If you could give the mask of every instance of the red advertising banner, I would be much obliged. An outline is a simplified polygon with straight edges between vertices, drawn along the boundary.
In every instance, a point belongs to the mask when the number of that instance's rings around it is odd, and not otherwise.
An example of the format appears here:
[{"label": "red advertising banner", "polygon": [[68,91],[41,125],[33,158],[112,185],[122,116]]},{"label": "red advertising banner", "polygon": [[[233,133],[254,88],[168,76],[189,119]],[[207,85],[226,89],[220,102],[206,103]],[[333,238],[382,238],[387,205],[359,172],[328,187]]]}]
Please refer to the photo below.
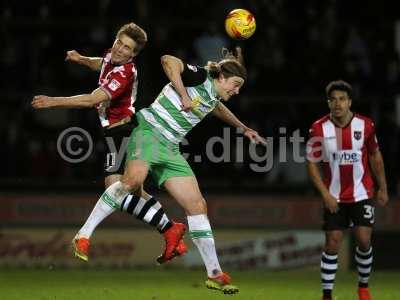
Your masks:
[{"label": "red advertising banner", "polygon": [[[74,258],[72,252],[71,241],[76,233],[74,230],[66,229],[34,228],[14,228],[0,230],[0,266],[33,267],[44,267],[49,268],[58,267],[123,267],[156,265],[156,259],[163,249],[163,237],[155,231],[139,229],[134,230],[114,229],[106,229],[98,230],[91,240],[91,245],[89,259],[87,263]],[[181,261],[177,260],[172,264],[181,264]]]},{"label": "red advertising banner", "polygon": [[[320,199],[316,197],[298,196],[280,196],[258,195],[254,196],[244,195],[216,195],[211,194],[205,196],[208,206],[209,216],[214,226],[222,226],[248,228],[254,227],[265,228],[294,228],[298,229],[305,228],[319,229],[321,225],[322,212]],[[1,207],[0,212],[0,225],[4,226],[37,225],[58,225],[79,226],[85,221],[98,198],[97,194],[61,195],[32,195],[2,194],[0,198]],[[384,229],[400,229],[400,218],[396,217],[400,214],[400,201],[391,201],[386,208],[376,207],[376,227]],[[157,199],[161,202],[170,218],[184,219],[183,209],[178,206],[173,199],[162,193]],[[141,226],[140,222],[125,213],[117,212],[107,219],[106,224],[116,226]]]}]

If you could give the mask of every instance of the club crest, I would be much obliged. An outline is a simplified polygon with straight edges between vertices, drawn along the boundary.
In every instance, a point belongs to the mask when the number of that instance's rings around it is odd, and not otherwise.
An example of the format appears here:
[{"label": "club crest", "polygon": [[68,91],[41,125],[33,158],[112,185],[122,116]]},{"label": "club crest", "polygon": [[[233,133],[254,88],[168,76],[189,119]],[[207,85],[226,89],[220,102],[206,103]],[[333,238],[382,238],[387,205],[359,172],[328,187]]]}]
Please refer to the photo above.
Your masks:
[{"label": "club crest", "polygon": [[360,131],[354,131],[354,137],[356,140],[360,140],[362,136],[362,132]]}]

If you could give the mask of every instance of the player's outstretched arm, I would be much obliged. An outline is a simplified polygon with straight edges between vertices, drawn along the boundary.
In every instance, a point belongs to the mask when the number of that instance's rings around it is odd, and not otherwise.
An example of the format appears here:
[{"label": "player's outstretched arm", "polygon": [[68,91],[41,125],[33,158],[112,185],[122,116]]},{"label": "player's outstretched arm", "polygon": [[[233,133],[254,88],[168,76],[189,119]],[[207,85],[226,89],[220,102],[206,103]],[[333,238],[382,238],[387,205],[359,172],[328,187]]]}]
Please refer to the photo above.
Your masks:
[{"label": "player's outstretched arm", "polygon": [[102,102],[107,101],[110,99],[106,92],[104,92],[100,87],[89,94],[85,94],[68,97],[53,97],[42,95],[34,96],[34,97],[31,103],[32,107],[36,109],[51,108],[89,108],[93,107]]},{"label": "player's outstretched arm", "polygon": [[71,51],[67,51],[67,54],[65,60],[86,66],[95,71],[99,71],[101,70],[102,62],[103,59],[100,57],[90,57],[84,56],[79,53],[75,50],[69,50]]},{"label": "player's outstretched arm", "polygon": [[376,150],[371,154],[369,155],[369,159],[371,167],[375,180],[377,181],[378,187],[376,198],[379,204],[383,206],[388,202],[388,196],[386,179],[384,167],[384,163],[383,158],[380,151]]},{"label": "player's outstretched arm", "polygon": [[258,143],[256,144],[261,143],[261,144],[266,145],[266,143],[265,139],[260,136],[259,136],[258,132],[246,126],[222,103],[220,101],[212,112],[215,116],[223,121],[228,124],[232,126],[240,129],[243,130],[243,134],[253,142]]},{"label": "player's outstretched arm", "polygon": [[184,65],[182,61],[178,58],[170,55],[163,55],[161,58],[161,62],[163,69],[165,73],[177,92],[180,96],[182,105],[182,110],[186,112],[191,110],[193,107],[191,99],[188,94],[184,86],[181,75],[184,69]]}]

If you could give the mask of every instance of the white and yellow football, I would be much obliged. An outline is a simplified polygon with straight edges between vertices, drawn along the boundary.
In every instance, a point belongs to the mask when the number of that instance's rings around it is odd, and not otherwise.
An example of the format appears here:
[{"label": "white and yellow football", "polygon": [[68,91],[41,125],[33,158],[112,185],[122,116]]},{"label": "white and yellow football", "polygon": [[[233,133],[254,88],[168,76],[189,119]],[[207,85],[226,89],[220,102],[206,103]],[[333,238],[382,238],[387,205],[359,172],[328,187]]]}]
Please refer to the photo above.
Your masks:
[{"label": "white and yellow football", "polygon": [[256,22],[254,17],[252,13],[247,10],[243,9],[235,9],[230,12],[227,16],[225,22],[225,28],[227,33],[231,38],[236,39],[242,40],[247,39],[253,35],[256,29]]}]

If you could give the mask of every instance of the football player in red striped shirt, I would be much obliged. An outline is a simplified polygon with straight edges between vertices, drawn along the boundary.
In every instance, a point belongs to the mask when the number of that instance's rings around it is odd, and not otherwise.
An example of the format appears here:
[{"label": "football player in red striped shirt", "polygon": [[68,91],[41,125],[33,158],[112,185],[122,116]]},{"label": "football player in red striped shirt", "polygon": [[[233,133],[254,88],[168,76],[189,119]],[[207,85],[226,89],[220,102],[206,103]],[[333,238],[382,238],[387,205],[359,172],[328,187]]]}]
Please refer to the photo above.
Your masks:
[{"label": "football player in red striped shirt", "polygon": [[[101,124],[104,130],[104,138],[107,151],[105,158],[105,184],[106,188],[119,180],[124,171],[126,152],[120,148],[126,144],[135,125],[134,118],[134,103],[136,99],[138,80],[138,72],[135,61],[136,57],[144,47],[147,41],[147,34],[142,28],[132,22],[122,26],[118,32],[112,47],[103,57],[84,57],[74,50],[67,52],[66,60],[86,66],[93,70],[100,72],[98,87],[90,94],[85,94],[68,97],[53,97],[42,95],[33,97],[32,105],[35,109],[50,108],[97,108]],[[75,256],[87,262],[89,251],[89,239],[97,226],[108,216],[118,208],[155,227],[163,234],[166,241],[166,248],[163,254],[158,258],[158,262],[162,263],[187,251],[182,239],[186,226],[181,223],[171,222],[165,213],[160,203],[142,189],[136,193],[128,195],[121,203],[115,203],[99,200],[85,223],[73,240],[74,252]]]},{"label": "football player in red striped shirt", "polygon": [[[372,267],[373,255],[371,244],[371,237],[374,220],[375,202],[383,206],[388,202],[388,197],[383,159],[377,141],[374,124],[371,119],[351,111],[352,97],[352,86],[345,81],[339,80],[328,84],[326,91],[330,113],[313,123],[310,130],[310,137],[307,144],[307,155],[309,175],[322,197],[324,207],[323,228],[325,232],[326,240],[321,260],[321,275],[323,294],[323,300],[332,300],[332,292],[336,273],[338,266],[338,253],[342,240],[344,230],[351,227],[356,241],[355,258],[359,274],[358,293],[360,300],[372,300],[368,288],[368,281]],[[323,177],[320,172],[319,166],[322,167]]]}]

